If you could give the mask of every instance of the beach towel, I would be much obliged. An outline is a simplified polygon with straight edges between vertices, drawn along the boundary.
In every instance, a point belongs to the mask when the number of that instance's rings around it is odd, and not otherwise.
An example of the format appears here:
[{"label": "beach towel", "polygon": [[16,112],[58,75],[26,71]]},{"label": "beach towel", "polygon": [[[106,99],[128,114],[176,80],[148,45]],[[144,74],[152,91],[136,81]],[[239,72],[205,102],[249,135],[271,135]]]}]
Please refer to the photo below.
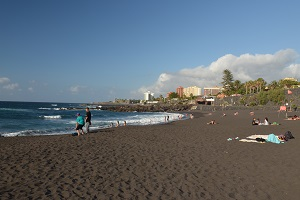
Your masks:
[{"label": "beach towel", "polygon": [[[269,142],[278,144],[282,142],[278,139],[278,137],[277,136],[272,133],[273,134],[265,135],[253,135],[246,137],[248,139],[242,139],[239,141],[244,142],[251,142],[262,143]],[[282,143],[284,143],[283,141]]]},{"label": "beach towel", "polygon": [[255,140],[257,138],[262,138],[266,140],[268,137],[268,135],[253,135],[246,137],[249,139],[254,139]]},{"label": "beach towel", "polygon": [[267,139],[267,135],[250,135],[252,136],[248,136],[247,139],[242,139],[238,141],[244,142],[248,142],[259,143],[265,143],[266,139]]},{"label": "beach towel", "polygon": [[272,133],[273,134],[269,134],[267,140],[267,142],[276,143],[276,144],[280,144],[280,141],[277,136]]},{"label": "beach towel", "polygon": [[242,139],[238,141],[243,142],[247,142],[260,143],[258,141],[250,139]]}]

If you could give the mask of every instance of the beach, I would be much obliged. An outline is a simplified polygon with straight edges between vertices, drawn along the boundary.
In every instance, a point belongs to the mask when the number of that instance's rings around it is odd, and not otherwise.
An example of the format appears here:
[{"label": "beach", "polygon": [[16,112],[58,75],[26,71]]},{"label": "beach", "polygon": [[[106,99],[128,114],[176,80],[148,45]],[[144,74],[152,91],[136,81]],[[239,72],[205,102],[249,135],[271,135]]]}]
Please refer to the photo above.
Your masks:
[{"label": "beach", "polygon": [[[210,112],[193,111],[194,119],[183,120],[157,125],[135,126],[122,126],[103,130],[78,137],[69,135],[17,137],[0,137],[0,199],[148,199],[291,199],[300,199],[300,159],[299,120],[285,120],[286,114],[275,111],[255,111],[252,117],[246,109],[237,115],[233,115],[234,111],[224,111],[226,116],[222,117],[223,111]],[[291,131],[295,138],[282,144],[266,143],[254,143],[240,142],[237,138],[242,139],[254,134],[265,135],[273,133],[277,135],[283,134],[287,131]],[[267,116],[271,122],[276,121],[282,125],[252,126],[251,122],[253,117],[263,119]],[[213,119],[218,123],[214,125],[206,124]],[[287,115],[299,114],[291,112]]]}]

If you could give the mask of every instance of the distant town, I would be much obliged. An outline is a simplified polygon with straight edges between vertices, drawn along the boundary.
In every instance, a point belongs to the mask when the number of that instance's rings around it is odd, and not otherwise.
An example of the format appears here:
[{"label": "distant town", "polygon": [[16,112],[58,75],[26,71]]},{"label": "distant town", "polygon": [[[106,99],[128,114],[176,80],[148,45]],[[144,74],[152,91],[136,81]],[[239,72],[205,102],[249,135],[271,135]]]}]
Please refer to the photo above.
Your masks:
[{"label": "distant town", "polygon": [[136,104],[141,105],[154,105],[158,104],[181,105],[198,105],[200,104],[205,105],[220,106],[224,107],[231,106],[274,106],[283,105],[287,106],[291,109],[297,109],[298,105],[300,105],[300,84],[297,79],[289,77],[288,78],[284,78],[278,81],[273,81],[268,84],[263,78],[259,78],[256,80],[251,80],[244,83],[238,80],[234,80],[231,72],[227,69],[223,71],[222,86],[204,87],[202,92],[202,88],[197,86],[192,86],[186,87],[178,86],[174,92],[169,92],[164,96],[161,94],[155,97],[154,93],[151,91],[145,91],[143,99],[138,100],[126,99],[120,99],[116,98],[114,101],[97,103],[95,104],[108,105],[117,105],[115,104],[124,105]]}]

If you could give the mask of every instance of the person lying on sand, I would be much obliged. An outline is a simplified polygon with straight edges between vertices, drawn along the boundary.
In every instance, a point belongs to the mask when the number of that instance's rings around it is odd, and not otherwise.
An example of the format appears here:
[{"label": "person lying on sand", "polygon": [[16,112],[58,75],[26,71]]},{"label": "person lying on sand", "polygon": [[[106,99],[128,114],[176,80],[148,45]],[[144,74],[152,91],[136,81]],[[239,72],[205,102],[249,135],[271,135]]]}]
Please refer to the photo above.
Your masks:
[{"label": "person lying on sand", "polygon": [[215,120],[213,120],[207,123],[208,124],[216,124]]},{"label": "person lying on sand", "polygon": [[279,140],[284,141],[285,141],[285,136],[283,135],[279,135],[278,138]]},{"label": "person lying on sand", "polygon": [[256,119],[254,118],[253,117],[252,124],[253,125],[258,125],[258,123]]},{"label": "person lying on sand", "polygon": [[265,117],[264,124],[262,125],[270,125],[269,121],[267,117]]},{"label": "person lying on sand", "polygon": [[265,117],[264,122],[259,123],[258,125],[270,125],[271,124],[268,119],[269,118]]},{"label": "person lying on sand", "polygon": [[259,118],[256,118],[258,119],[253,118],[252,123],[252,125],[261,125]]},{"label": "person lying on sand", "polygon": [[292,116],[294,117],[290,117],[286,120],[300,120],[300,117],[296,115]]}]

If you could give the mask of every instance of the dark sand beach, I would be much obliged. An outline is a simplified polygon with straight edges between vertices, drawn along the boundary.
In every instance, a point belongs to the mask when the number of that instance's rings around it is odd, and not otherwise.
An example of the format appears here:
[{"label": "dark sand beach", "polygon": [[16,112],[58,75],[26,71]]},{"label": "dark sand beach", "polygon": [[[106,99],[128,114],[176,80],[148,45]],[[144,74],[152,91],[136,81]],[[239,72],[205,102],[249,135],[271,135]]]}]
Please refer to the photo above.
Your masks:
[{"label": "dark sand beach", "polygon": [[[275,111],[255,111],[255,117],[263,118],[268,117],[271,123],[275,121],[282,125],[276,126],[252,126],[251,121],[253,117],[249,115],[249,111],[239,111],[239,115],[233,116],[234,111],[225,111],[227,117],[221,117],[223,112],[214,112],[210,115],[206,112],[194,111],[195,118],[161,125],[117,127],[78,137],[70,135],[0,138],[0,199],[213,199],[273,199],[300,199],[300,120],[294,121],[285,120],[285,114],[279,114]],[[251,143],[241,142],[237,140],[227,141],[228,138],[245,138],[253,134],[283,134],[289,130],[296,138],[283,144],[263,143]],[[216,119],[217,125],[206,125],[212,119]],[[293,115],[299,113],[287,113]]]}]

